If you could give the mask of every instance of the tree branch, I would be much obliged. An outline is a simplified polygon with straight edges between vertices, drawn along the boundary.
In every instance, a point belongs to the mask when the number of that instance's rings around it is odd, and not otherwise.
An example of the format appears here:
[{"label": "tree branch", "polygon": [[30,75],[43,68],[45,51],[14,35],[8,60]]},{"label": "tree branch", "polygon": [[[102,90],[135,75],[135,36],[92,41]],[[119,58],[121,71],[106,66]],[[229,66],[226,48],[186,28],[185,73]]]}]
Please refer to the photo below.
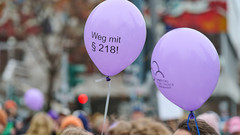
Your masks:
[{"label": "tree branch", "polygon": [[46,41],[46,37],[43,35],[41,35],[40,38],[42,44],[43,52],[45,53],[46,59],[49,63],[51,66],[52,64],[52,57],[48,49],[47,45],[48,45]]},{"label": "tree branch", "polygon": [[[29,49],[33,56],[37,64],[38,63],[45,63],[43,59],[42,60],[40,56],[42,56],[38,53],[40,52],[35,50],[38,50],[32,45],[28,39],[27,38],[26,42],[25,42],[28,47],[27,48]],[[46,70],[47,68],[47,66],[43,66],[46,64],[39,64],[43,70]]]}]

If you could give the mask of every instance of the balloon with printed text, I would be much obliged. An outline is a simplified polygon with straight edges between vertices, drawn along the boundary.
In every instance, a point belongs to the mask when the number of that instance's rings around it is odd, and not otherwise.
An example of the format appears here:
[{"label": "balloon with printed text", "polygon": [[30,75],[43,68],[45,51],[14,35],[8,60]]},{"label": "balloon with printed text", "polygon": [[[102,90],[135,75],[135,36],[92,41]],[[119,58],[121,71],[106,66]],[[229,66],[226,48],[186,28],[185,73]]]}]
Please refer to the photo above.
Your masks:
[{"label": "balloon with printed text", "polygon": [[130,2],[126,0],[106,0],[98,5],[91,13],[88,18],[85,25],[84,34],[84,38],[85,46],[90,57],[94,63],[101,73],[107,76],[113,76],[119,73],[136,60],[143,48],[145,42],[146,36],[146,25],[143,17],[141,13],[135,5]]},{"label": "balloon with printed text", "polygon": [[211,95],[215,88],[218,81],[219,76],[220,72],[220,66],[218,54],[214,46],[208,38],[200,32],[193,29],[187,28],[179,28],[171,31],[167,33],[159,40],[154,49],[152,54],[151,63],[151,70],[153,79],[157,87],[166,98],[183,109],[189,111],[193,111],[201,107],[207,100]]}]

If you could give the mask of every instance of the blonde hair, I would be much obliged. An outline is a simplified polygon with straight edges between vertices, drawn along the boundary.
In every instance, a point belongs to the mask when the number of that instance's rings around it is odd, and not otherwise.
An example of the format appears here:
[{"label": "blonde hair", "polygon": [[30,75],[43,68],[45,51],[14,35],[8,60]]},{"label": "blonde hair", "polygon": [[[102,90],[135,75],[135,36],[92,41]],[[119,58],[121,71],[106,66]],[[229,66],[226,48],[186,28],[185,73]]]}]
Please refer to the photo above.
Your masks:
[{"label": "blonde hair", "polygon": [[29,129],[28,129],[26,134],[29,135],[51,135],[53,128],[53,122],[51,118],[46,114],[47,113],[40,112],[36,114],[35,114],[31,121]]},{"label": "blonde hair", "polygon": [[104,115],[100,113],[96,113],[92,116],[91,120],[92,126],[93,131],[97,132],[101,132],[102,128],[104,128],[104,133],[105,131],[105,129],[107,129],[109,125],[109,121],[107,116],[106,120],[105,125],[103,125],[104,119]]},{"label": "blonde hair", "polygon": [[69,128],[65,128],[61,134],[62,135],[89,135],[91,134],[84,129],[79,127],[67,127]]}]

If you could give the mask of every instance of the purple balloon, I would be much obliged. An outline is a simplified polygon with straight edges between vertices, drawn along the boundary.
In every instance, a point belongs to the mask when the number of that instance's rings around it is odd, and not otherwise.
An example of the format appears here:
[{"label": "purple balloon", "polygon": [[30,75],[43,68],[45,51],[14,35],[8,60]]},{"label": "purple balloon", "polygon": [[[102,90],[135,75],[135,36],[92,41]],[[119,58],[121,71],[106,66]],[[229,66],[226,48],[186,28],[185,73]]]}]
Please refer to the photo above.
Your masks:
[{"label": "purple balloon", "polygon": [[29,89],[24,95],[24,101],[27,107],[32,110],[37,111],[41,110],[44,104],[44,97],[41,91],[35,88],[31,88],[33,89]]},{"label": "purple balloon", "polygon": [[218,54],[215,48],[209,39],[201,33],[195,30],[188,28],[179,28],[171,31],[165,34],[158,42],[153,51],[151,62],[151,69],[153,78],[155,83],[157,87],[166,98],[183,109],[190,111],[193,111],[201,107],[211,95],[215,88],[218,81],[220,70],[220,66]]},{"label": "purple balloon", "polygon": [[141,13],[135,5],[130,2],[126,0],[106,0],[100,4],[93,10],[89,16],[85,25],[84,36],[84,40],[87,51],[90,57],[102,74],[109,76],[113,76],[119,73],[123,70],[134,61],[139,55],[143,48],[145,42],[146,36],[146,27],[144,19]]}]

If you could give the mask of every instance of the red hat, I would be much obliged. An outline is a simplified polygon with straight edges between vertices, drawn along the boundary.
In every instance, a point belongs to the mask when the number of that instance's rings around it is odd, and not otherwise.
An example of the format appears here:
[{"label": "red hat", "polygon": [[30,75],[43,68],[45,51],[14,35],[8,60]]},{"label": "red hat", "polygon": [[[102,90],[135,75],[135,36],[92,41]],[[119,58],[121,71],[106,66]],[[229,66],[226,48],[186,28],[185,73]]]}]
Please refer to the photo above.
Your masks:
[{"label": "red hat", "polygon": [[70,116],[67,116],[62,120],[60,128],[62,130],[69,126],[72,126],[77,127],[84,128],[82,121],[78,118],[72,115],[68,115]]},{"label": "red hat", "polygon": [[17,108],[17,104],[12,100],[7,100],[4,104],[4,108],[7,109]]}]

